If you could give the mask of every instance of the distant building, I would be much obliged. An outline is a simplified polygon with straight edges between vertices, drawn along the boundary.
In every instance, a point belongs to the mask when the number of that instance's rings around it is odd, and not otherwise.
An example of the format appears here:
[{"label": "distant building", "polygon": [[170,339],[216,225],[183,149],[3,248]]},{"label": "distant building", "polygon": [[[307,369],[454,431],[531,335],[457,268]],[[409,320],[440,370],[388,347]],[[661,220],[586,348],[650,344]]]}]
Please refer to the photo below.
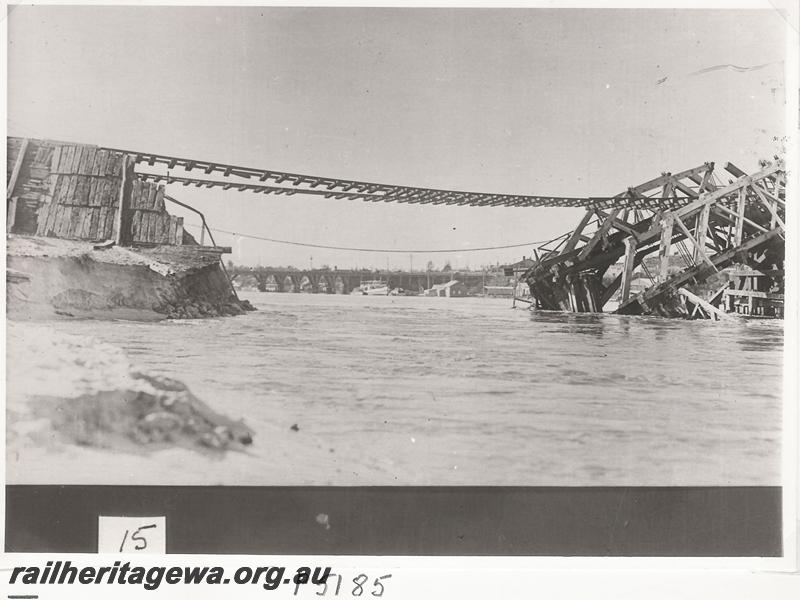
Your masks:
[{"label": "distant building", "polygon": [[467,295],[467,289],[464,283],[456,280],[453,280],[445,283],[434,285],[429,289],[424,292],[424,296],[443,297],[463,297]]},{"label": "distant building", "polygon": [[484,287],[485,294],[489,296],[500,297],[509,297],[509,298],[513,296],[514,288],[513,286],[508,286],[488,285]]}]

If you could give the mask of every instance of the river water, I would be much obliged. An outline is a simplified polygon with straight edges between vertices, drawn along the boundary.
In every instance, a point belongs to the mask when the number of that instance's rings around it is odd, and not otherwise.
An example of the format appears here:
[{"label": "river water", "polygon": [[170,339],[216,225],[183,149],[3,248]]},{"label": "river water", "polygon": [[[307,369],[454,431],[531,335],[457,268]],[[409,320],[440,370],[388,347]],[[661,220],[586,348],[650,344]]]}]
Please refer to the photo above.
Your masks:
[{"label": "river water", "polygon": [[234,418],[242,417],[256,433],[253,447],[218,458],[184,449],[169,449],[147,454],[125,454],[86,448],[67,448],[8,465],[8,482],[151,484],[338,485],[756,485],[780,483],[782,322],[754,321],[731,324],[643,317],[542,313],[510,308],[510,300],[475,298],[374,297],[260,293],[243,294],[260,310],[238,318],[146,323],[81,320],[52,322],[59,331],[89,336],[121,347],[142,369],[178,378],[210,406]]}]

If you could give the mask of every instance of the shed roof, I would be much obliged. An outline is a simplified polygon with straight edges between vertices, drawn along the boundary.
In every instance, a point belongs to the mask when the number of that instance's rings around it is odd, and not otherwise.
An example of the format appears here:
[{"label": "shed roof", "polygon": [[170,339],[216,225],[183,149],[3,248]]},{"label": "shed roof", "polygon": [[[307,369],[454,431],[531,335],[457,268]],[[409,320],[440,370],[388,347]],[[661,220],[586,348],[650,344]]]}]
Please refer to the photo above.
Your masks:
[{"label": "shed roof", "polygon": [[456,284],[461,283],[460,281],[456,280],[451,280],[451,281],[441,284],[437,284],[433,285],[431,289],[439,290],[444,289],[451,287]]}]

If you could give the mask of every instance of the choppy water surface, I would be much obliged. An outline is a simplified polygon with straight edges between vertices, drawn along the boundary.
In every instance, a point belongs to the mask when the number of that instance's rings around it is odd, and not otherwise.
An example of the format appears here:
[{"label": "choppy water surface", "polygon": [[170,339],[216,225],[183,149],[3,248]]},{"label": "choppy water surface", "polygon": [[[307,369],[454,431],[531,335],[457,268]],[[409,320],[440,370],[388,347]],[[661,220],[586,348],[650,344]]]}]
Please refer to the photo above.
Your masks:
[{"label": "choppy water surface", "polygon": [[295,484],[466,484],[470,485],[777,484],[780,480],[782,322],[759,321],[732,324],[606,315],[572,315],[511,310],[509,300],[369,297],[246,293],[260,311],[239,318],[153,323],[77,321],[55,323],[58,330],[88,335],[122,346],[143,369],[179,378],[213,407],[234,417],[243,416],[257,434],[252,451],[215,459],[183,450],[120,459],[98,452],[83,468],[104,482],[290,485]]}]

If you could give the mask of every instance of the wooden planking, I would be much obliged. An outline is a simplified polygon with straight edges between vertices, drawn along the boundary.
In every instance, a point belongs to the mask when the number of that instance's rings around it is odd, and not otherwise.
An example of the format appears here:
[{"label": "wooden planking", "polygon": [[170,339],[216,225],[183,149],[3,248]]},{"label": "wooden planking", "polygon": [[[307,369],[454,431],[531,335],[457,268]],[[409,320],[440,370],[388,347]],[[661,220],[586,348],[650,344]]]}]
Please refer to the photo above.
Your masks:
[{"label": "wooden planking", "polygon": [[37,235],[49,236],[53,235],[54,229],[56,222],[57,211],[59,207],[54,204],[45,204],[40,208],[38,224],[37,225]]},{"label": "wooden planking", "polygon": [[143,215],[142,219],[143,225],[143,237],[142,242],[151,242],[153,237],[155,226],[154,220],[154,216],[151,212],[147,211],[143,211]]},{"label": "wooden planking", "polygon": [[106,206],[118,206],[119,202],[119,192],[120,184],[118,181],[110,180],[105,180],[106,182],[104,189],[103,204]]},{"label": "wooden planking", "polygon": [[112,200],[113,196],[112,185],[113,182],[107,179],[97,179],[97,188],[96,192],[97,196],[97,200],[100,206],[108,206],[112,205]]},{"label": "wooden planking", "polygon": [[159,214],[159,235],[158,239],[160,244],[170,244],[169,236],[171,225],[171,220],[170,215],[162,213],[163,214]]},{"label": "wooden planking", "polygon": [[77,175],[72,177],[75,179],[75,193],[72,199],[72,203],[79,206],[85,206],[87,203],[87,195],[85,191],[87,181],[85,177],[82,177]]},{"label": "wooden planking", "polygon": [[57,173],[59,169],[59,164],[63,147],[59,145],[55,147],[51,157],[51,173]]},{"label": "wooden planking", "polygon": [[105,152],[105,151],[101,149],[97,149],[93,157],[91,167],[89,173],[93,176],[98,176],[100,173],[100,167],[102,156]]},{"label": "wooden planking", "polygon": [[[112,176],[119,177],[122,175],[123,168],[124,168],[122,156],[116,154],[112,154],[110,158],[111,167],[107,174]],[[133,168],[131,165],[131,170]]]},{"label": "wooden planking", "polygon": [[158,235],[158,226],[160,219],[160,215],[152,211],[148,211],[149,227],[147,241],[150,243],[157,243]]},{"label": "wooden planking", "polygon": [[159,244],[162,243],[163,227],[163,216],[155,212],[151,212],[151,228],[149,240],[151,242]]},{"label": "wooden planking", "polygon": [[59,206],[51,204],[47,211],[47,216],[45,224],[45,235],[53,235],[57,224],[57,219]]},{"label": "wooden planking", "polygon": [[50,204],[44,204],[39,207],[37,218],[37,226],[36,235],[43,236],[46,229],[46,224],[48,216]]},{"label": "wooden planking", "polygon": [[177,224],[177,217],[169,216],[169,221],[168,244],[175,245],[177,244],[176,238]]},{"label": "wooden planking", "polygon": [[98,210],[98,220],[95,232],[96,238],[99,240],[104,240],[110,238],[110,232],[107,227],[108,208],[104,206],[100,206]]},{"label": "wooden planking", "polygon": [[85,237],[87,209],[81,206],[73,209],[74,215],[74,226],[72,232],[72,236],[77,239],[82,239]]},{"label": "wooden planking", "polygon": [[107,172],[107,168],[110,155],[110,153],[104,150],[101,153],[101,157],[98,166],[98,175],[105,176]]},{"label": "wooden planking", "polygon": [[130,224],[130,229],[131,239],[134,241],[141,241],[141,211],[135,211],[131,213]]},{"label": "wooden planking", "polygon": [[76,170],[76,174],[86,174],[86,167],[91,149],[87,147],[82,147],[81,150],[80,156],[77,162]]},{"label": "wooden planking", "polygon": [[146,211],[140,211],[141,217],[141,224],[142,222],[140,237],[139,241],[146,243],[149,241],[150,237],[151,221],[150,217],[150,213]]},{"label": "wooden planking", "polygon": [[141,208],[139,200],[141,193],[141,180],[134,178],[131,184],[131,188],[129,200],[129,209],[137,209]]},{"label": "wooden planking", "polygon": [[155,184],[145,184],[147,191],[146,208],[151,210],[155,210],[155,198],[158,186]]},{"label": "wooden planking", "polygon": [[93,208],[89,209],[89,213],[90,212],[88,229],[86,233],[88,239],[95,241],[96,240],[103,239],[99,236],[98,229],[100,212],[100,208]]},{"label": "wooden planking", "polygon": [[56,231],[58,212],[61,207],[57,205],[50,205],[47,211],[47,216],[44,227],[44,231],[43,235],[50,236],[56,235]]},{"label": "wooden planking", "polygon": [[157,187],[156,197],[154,203],[154,208],[160,212],[164,212],[166,211],[164,199],[165,190],[165,186],[163,184],[159,184]]},{"label": "wooden planking", "polygon": [[60,204],[63,204],[68,196],[69,190],[70,180],[69,176],[59,175],[58,178],[59,182],[58,187],[58,192],[56,201]]},{"label": "wooden planking", "polygon": [[143,242],[147,242],[149,238],[150,228],[150,222],[149,213],[145,211],[136,211],[140,216],[141,226],[140,233],[138,241]]},{"label": "wooden planking", "polygon": [[59,155],[59,162],[53,172],[60,174],[65,173],[68,169],[67,165],[71,163],[70,155],[74,150],[74,146],[62,146]]},{"label": "wooden planking", "polygon": [[76,146],[73,153],[72,160],[69,166],[69,173],[79,173],[79,167],[83,151],[83,146]]},{"label": "wooden planking", "polygon": [[75,176],[68,176],[69,181],[67,191],[67,196],[64,203],[69,202],[71,205],[71,199],[75,197],[78,180]]},{"label": "wooden planking", "polygon": [[[33,216],[31,234],[90,240],[117,238],[118,233],[115,221],[122,192],[120,178],[123,172],[123,153],[88,145],[55,143],[32,140],[25,155],[20,152],[24,139],[9,142],[9,172],[13,169],[15,159],[20,157],[24,160],[19,177],[20,188],[24,188],[22,193],[17,195],[20,203],[32,203]],[[183,241],[182,220],[169,214],[165,208],[165,186],[156,182],[145,181],[143,177],[133,174],[131,168],[125,170],[125,175],[130,178],[130,204],[124,208],[131,210],[130,215],[137,216],[135,232],[131,232],[130,238],[143,243],[180,245]],[[127,232],[122,232],[125,241],[129,237]]]},{"label": "wooden planking", "polygon": [[105,234],[105,239],[114,239],[116,236],[116,232],[115,228],[116,224],[116,210],[108,209],[106,216],[104,232]]},{"label": "wooden planking", "polygon": [[66,206],[62,206],[59,211],[56,228],[57,236],[65,238],[69,237],[72,212],[72,207]]},{"label": "wooden planking", "polygon": [[71,238],[78,238],[80,237],[83,213],[82,207],[76,206],[72,206],[70,209],[69,227],[67,236]]},{"label": "wooden planking", "polygon": [[104,200],[103,194],[106,181],[104,178],[91,177],[91,181],[90,194],[88,200],[88,205],[98,207],[103,206]]},{"label": "wooden planking", "polygon": [[88,147],[85,163],[81,172],[87,175],[92,175],[94,169],[95,159],[99,148],[93,147]]},{"label": "wooden planking", "polygon": [[54,229],[55,236],[64,238],[68,238],[71,214],[71,206],[60,206],[57,211],[56,222]]},{"label": "wooden planking", "polygon": [[97,209],[92,207],[83,208],[84,212],[84,223],[82,231],[82,238],[94,241],[96,238],[95,233],[97,221]]},{"label": "wooden planking", "polygon": [[164,212],[163,203],[163,186],[146,182],[137,178],[133,180],[132,184],[131,199],[130,197],[131,204],[130,208],[136,210],[145,210],[157,212]]},{"label": "wooden planking", "polygon": [[55,222],[53,230],[56,237],[67,237],[69,226],[69,213],[70,207],[66,206],[59,206],[56,213]]}]

